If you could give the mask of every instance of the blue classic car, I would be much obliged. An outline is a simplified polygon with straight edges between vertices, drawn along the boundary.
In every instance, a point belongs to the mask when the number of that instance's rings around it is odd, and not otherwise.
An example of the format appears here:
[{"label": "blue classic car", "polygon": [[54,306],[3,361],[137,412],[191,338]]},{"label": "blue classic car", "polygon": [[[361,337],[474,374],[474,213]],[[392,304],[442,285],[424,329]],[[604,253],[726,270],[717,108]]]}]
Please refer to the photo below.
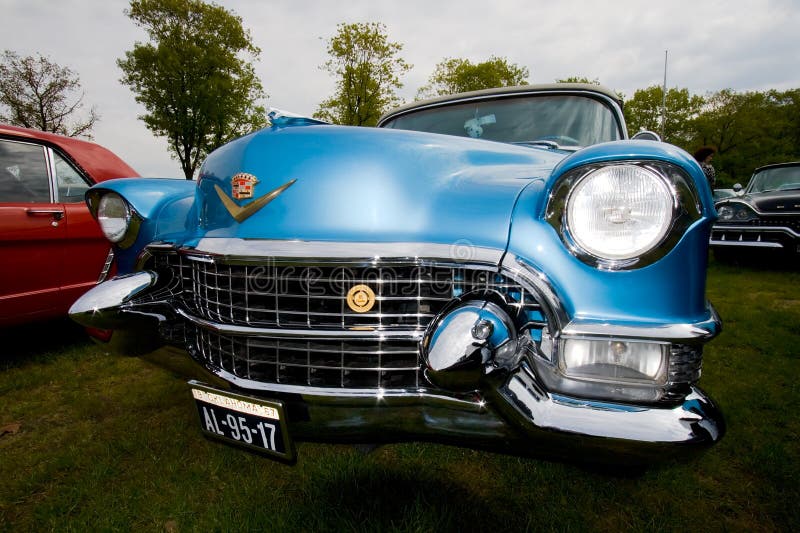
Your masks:
[{"label": "blue classic car", "polygon": [[685,151],[661,142],[628,139],[617,95],[595,85],[551,85],[488,90],[415,103],[384,116],[378,128],[341,127],[273,113],[271,126],[225,145],[208,156],[197,180],[116,180],[96,185],[87,194],[88,204],[116,249],[119,273],[75,302],[70,315],[82,324],[115,330],[111,343],[120,353],[140,355],[186,374],[203,433],[292,462],[298,441],[372,443],[423,440],[536,456],[642,463],[704,450],[722,438],[725,420],[712,400],[697,387],[704,344],[720,332],[721,321],[705,297],[708,239],[715,212],[708,184],[698,164]]}]

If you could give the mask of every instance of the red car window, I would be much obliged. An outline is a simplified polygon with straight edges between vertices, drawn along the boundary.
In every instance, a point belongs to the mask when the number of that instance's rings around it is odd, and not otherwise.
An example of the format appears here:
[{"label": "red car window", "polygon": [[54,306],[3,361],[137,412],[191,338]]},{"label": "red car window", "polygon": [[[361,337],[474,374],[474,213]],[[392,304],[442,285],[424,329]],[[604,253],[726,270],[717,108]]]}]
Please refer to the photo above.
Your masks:
[{"label": "red car window", "polygon": [[48,173],[46,164],[44,148],[38,145],[2,140],[0,144],[0,202],[9,203],[45,203],[50,202],[50,193]]}]

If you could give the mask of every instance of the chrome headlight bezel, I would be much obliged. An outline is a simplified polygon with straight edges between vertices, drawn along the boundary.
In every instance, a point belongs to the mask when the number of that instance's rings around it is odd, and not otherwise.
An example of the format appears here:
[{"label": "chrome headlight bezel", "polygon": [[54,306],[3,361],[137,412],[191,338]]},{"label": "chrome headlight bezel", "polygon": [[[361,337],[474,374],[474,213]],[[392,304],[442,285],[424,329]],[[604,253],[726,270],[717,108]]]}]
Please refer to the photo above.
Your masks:
[{"label": "chrome headlight bezel", "polygon": [[[566,172],[555,185],[549,199],[544,218],[556,229],[569,252],[587,264],[597,268],[611,270],[623,270],[644,267],[660,259],[671,250],[691,224],[700,218],[702,212],[698,196],[690,178],[679,167],[665,162],[653,161],[615,161],[582,166]],[[588,245],[574,226],[574,217],[570,215],[576,196],[589,180],[596,179],[601,173],[618,170],[624,167],[630,172],[638,172],[643,177],[651,181],[653,188],[663,195],[662,202],[667,200],[666,195],[672,196],[668,200],[671,204],[664,216],[663,224],[640,248],[628,253],[611,253],[599,248]]]},{"label": "chrome headlight bezel", "polygon": [[[91,213],[98,223],[103,234],[112,244],[121,249],[128,249],[136,242],[143,219],[122,196],[115,192],[106,190],[90,190],[87,194],[87,203]],[[119,202],[117,207],[121,209],[118,217],[114,217],[122,223],[122,230],[115,232],[109,229],[108,224],[104,222],[103,205],[109,202]]]},{"label": "chrome headlight bezel", "polygon": [[724,223],[740,223],[749,222],[758,218],[757,214],[751,207],[744,203],[740,202],[730,202],[721,205],[717,208],[718,216],[718,221]]}]

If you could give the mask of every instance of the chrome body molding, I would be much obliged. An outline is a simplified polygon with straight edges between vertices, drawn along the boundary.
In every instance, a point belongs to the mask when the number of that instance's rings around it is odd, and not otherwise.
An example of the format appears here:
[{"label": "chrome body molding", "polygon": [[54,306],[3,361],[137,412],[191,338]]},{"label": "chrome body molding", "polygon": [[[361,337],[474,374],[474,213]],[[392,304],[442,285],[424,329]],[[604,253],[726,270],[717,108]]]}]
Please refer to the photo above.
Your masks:
[{"label": "chrome body molding", "polygon": [[543,391],[530,367],[524,364],[522,368],[510,378],[500,392],[517,411],[519,424],[533,424],[538,428],[598,438],[648,443],[699,444],[712,444],[721,439],[725,431],[724,421],[717,407],[701,390],[693,387],[683,403],[672,408],[655,409],[646,407],[578,399],[549,394]]},{"label": "chrome body molding", "polygon": [[611,324],[573,319],[561,331],[562,336],[579,337],[607,337],[656,340],[682,344],[693,344],[704,343],[718,335],[722,329],[722,322],[715,308],[708,302],[709,319],[693,324],[665,324],[661,325],[645,324]]},{"label": "chrome body molding", "polygon": [[97,283],[101,283],[107,279],[110,273],[113,262],[115,257],[113,248],[110,248],[105,261],[98,278]]},{"label": "chrome body molding", "polygon": [[321,241],[251,240],[235,238],[202,238],[192,251],[226,263],[260,262],[266,259],[278,262],[290,262],[297,261],[328,264],[369,265],[373,264],[416,263],[422,264],[434,261],[440,265],[447,263],[462,266],[468,265],[483,266],[497,265],[503,255],[503,250],[470,246],[469,243],[442,244],[422,243],[375,243],[359,242],[354,243]]}]

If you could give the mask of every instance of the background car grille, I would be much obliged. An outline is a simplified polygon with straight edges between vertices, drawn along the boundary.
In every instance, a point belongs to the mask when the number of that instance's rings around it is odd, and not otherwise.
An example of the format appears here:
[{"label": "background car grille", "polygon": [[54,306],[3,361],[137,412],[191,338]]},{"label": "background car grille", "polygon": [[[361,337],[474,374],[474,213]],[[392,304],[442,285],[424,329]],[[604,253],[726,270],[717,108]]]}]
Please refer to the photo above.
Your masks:
[{"label": "background car grille", "polygon": [[[164,330],[164,336],[189,348],[197,359],[241,378],[260,382],[321,387],[356,388],[409,388],[424,385],[417,340],[431,320],[453,299],[475,290],[490,290],[500,292],[522,311],[534,339],[538,340],[545,321],[541,308],[534,295],[512,280],[493,271],[447,266],[408,264],[352,266],[264,264],[230,265],[194,259],[174,252],[154,256],[154,267],[184,311],[216,324],[301,332],[296,336],[232,335],[188,325]],[[377,296],[374,308],[367,313],[356,313],[347,304],[347,292],[357,284],[367,284]],[[345,338],[344,333],[365,332],[359,339]],[[381,335],[391,331],[402,335]]]},{"label": "background car grille", "polygon": [[796,233],[800,233],[800,216],[794,215],[795,216],[785,215],[783,216],[764,216],[748,221],[743,222],[733,221],[717,221],[715,224],[715,229],[724,229],[726,225],[743,226],[750,226],[754,228],[764,227],[765,228],[776,228],[783,227],[791,229]]}]

